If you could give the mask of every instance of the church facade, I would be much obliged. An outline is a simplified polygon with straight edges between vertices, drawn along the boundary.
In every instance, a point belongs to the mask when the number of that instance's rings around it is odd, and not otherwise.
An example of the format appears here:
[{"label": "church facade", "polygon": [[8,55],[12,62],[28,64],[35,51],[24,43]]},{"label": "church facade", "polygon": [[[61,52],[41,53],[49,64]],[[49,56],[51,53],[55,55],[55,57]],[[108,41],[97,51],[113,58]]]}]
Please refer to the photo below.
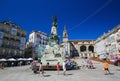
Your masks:
[{"label": "church facade", "polygon": [[69,40],[68,37],[68,33],[66,27],[64,27],[63,36],[63,44],[65,48],[66,52],[66,56],[73,57],[77,56],[84,57],[92,57],[96,55],[94,55],[95,53],[95,47],[94,49],[95,44],[95,40]]},{"label": "church facade", "polygon": [[115,56],[120,56],[120,25],[117,25],[117,26],[113,28],[114,29],[108,31],[108,32],[103,34],[103,35],[99,37],[95,40],[69,40],[68,38],[68,34],[66,28],[64,29],[63,34],[63,42],[66,49],[66,54],[69,54],[70,57],[78,56],[83,57],[99,57],[101,59],[107,58],[110,59],[114,57]]}]

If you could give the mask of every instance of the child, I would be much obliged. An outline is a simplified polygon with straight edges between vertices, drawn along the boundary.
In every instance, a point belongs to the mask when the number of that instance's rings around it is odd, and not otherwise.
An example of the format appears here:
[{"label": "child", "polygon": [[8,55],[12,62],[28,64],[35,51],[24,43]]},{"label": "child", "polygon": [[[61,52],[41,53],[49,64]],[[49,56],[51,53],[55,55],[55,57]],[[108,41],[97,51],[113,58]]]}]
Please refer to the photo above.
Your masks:
[{"label": "child", "polygon": [[89,68],[92,69],[94,68],[93,65],[92,61],[90,60],[89,64]]},{"label": "child", "polygon": [[59,61],[56,66],[57,72],[59,76],[59,72],[60,68]]},{"label": "child", "polygon": [[110,75],[109,66],[109,65],[107,61],[108,60],[105,60],[104,65],[104,69],[103,70],[104,74],[107,74],[108,71]]}]

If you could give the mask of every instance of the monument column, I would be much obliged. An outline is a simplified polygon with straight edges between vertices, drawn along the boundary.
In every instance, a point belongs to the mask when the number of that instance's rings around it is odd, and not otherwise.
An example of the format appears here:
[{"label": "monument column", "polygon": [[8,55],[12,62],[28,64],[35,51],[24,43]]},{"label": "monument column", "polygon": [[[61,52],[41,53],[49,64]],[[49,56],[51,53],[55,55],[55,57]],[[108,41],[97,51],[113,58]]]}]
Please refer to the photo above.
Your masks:
[{"label": "monument column", "polygon": [[[58,62],[59,62],[61,66],[62,64],[65,59],[65,49],[63,45],[62,47],[59,43],[59,37],[57,33],[57,20],[55,15],[53,18],[53,22],[51,30],[51,33],[49,37],[48,44],[47,46],[46,44],[44,51],[40,53],[42,54],[41,61],[43,64],[43,66],[46,66],[47,63],[49,63],[49,66],[54,67],[55,67]],[[48,69],[50,69],[49,67]]]}]

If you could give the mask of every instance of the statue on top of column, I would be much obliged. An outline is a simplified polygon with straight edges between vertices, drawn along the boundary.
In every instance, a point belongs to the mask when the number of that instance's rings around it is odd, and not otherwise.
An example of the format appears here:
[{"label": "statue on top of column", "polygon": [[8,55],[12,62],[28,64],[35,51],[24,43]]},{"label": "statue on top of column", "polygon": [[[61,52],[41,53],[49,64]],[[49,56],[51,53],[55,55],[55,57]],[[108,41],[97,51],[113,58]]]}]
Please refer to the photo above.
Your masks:
[{"label": "statue on top of column", "polygon": [[53,22],[51,30],[51,33],[49,37],[49,44],[53,45],[54,44],[59,44],[59,37],[57,33],[57,20],[56,16],[53,16]]},{"label": "statue on top of column", "polygon": [[53,26],[57,27],[57,20],[56,16],[53,16]]}]

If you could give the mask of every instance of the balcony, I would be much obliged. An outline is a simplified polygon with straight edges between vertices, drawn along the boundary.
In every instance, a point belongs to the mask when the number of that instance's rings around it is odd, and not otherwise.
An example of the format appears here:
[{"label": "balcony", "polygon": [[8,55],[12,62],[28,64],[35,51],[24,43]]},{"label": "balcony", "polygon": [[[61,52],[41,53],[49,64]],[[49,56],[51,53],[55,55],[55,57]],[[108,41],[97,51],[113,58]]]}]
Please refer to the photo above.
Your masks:
[{"label": "balcony", "polygon": [[20,49],[20,47],[16,47],[16,49]]},{"label": "balcony", "polygon": [[8,41],[9,37],[3,37],[3,39],[7,39]]},{"label": "balcony", "polygon": [[4,47],[3,43],[1,46],[2,47]]},{"label": "balcony", "polygon": [[20,37],[19,39],[17,36],[16,41],[20,42]]},{"label": "balcony", "polygon": [[17,36],[21,36],[21,35],[18,31]]},{"label": "balcony", "polygon": [[10,39],[12,40],[16,40],[15,39],[12,35]]},{"label": "balcony", "polygon": [[8,48],[10,47],[9,44],[3,43],[1,46],[1,47]]},{"label": "balcony", "polygon": [[3,38],[5,39],[9,39],[9,35],[7,34],[5,34]]},{"label": "balcony", "polygon": [[5,32],[5,30],[3,29],[0,30],[3,32]]},{"label": "balcony", "polygon": [[26,35],[22,34],[21,37],[26,37]]},{"label": "balcony", "polygon": [[16,47],[14,46],[12,46],[12,49],[16,49]]}]

